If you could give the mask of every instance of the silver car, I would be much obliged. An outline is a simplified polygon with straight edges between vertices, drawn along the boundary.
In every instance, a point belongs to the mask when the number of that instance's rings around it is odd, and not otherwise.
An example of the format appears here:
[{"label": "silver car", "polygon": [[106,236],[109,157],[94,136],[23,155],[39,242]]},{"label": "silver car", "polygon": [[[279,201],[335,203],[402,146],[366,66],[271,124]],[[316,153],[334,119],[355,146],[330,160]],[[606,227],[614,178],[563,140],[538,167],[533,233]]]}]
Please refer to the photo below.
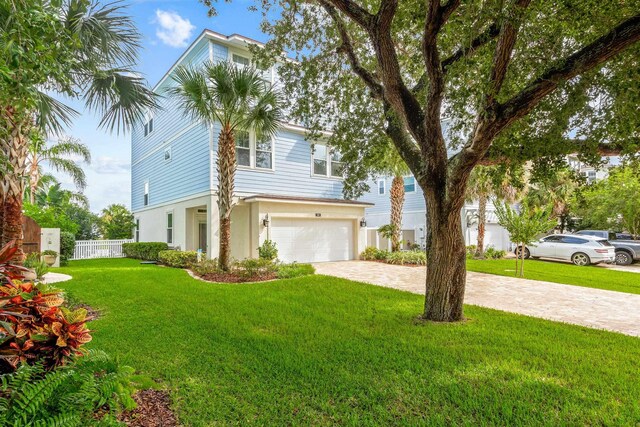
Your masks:
[{"label": "silver car", "polygon": [[[582,266],[604,262],[609,263],[615,262],[615,248],[607,240],[600,237],[583,235],[555,234],[543,238],[526,246],[524,250],[524,258],[550,258],[569,261],[578,266]],[[515,249],[518,254],[520,249]]]}]

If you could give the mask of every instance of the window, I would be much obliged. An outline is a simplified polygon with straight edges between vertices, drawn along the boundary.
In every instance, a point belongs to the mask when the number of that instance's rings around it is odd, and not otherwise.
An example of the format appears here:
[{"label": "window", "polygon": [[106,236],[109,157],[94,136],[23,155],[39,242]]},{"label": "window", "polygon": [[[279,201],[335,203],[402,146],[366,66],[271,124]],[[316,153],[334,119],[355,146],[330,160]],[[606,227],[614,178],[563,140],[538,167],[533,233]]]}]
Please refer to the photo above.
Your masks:
[{"label": "window", "polygon": [[149,183],[147,180],[144,184],[144,196],[143,205],[146,206],[149,204]]},{"label": "window", "polygon": [[342,162],[341,155],[337,150],[322,144],[316,144],[313,149],[312,157],[313,161],[313,174],[315,175],[331,177],[342,177],[344,170],[344,163]]},{"label": "window", "polygon": [[249,132],[245,131],[236,131],[236,154],[237,164],[243,166],[251,167],[251,156],[250,137]]},{"label": "window", "polygon": [[255,167],[259,168],[272,169],[272,139],[268,137],[256,140],[256,148]]},{"label": "window", "polygon": [[140,232],[140,219],[138,218],[136,218],[135,223],[135,241],[138,242],[139,242]]},{"label": "window", "polygon": [[232,60],[235,65],[239,68],[248,67],[250,66],[250,62],[249,58],[236,54],[232,54]]},{"label": "window", "polygon": [[378,194],[380,195],[384,195],[386,190],[385,186],[386,188],[385,180],[379,180],[378,183]]},{"label": "window", "polygon": [[320,175],[327,176],[327,147],[324,145],[318,145],[320,144],[314,146],[313,161],[313,173],[316,175]]},{"label": "window", "polygon": [[339,177],[343,176],[344,169],[344,165],[341,159],[341,154],[336,150],[332,148],[330,159],[331,164],[331,168],[330,175],[335,177]]},{"label": "window", "polygon": [[416,190],[415,178],[413,177],[405,177],[403,181],[404,183],[404,188],[405,192],[409,193],[410,192],[415,192]]},{"label": "window", "polygon": [[164,160],[166,161],[170,161],[172,157],[172,154],[171,147],[167,147],[164,152]]},{"label": "window", "polygon": [[561,238],[561,242],[563,243],[574,244],[583,244],[588,242],[587,240],[576,237],[570,236],[565,236]]},{"label": "window", "polygon": [[145,137],[150,134],[153,130],[153,119],[151,116],[150,118],[146,118],[146,122],[144,124],[144,135]]},{"label": "window", "polygon": [[550,236],[543,239],[541,240],[547,243],[557,243],[561,241],[562,237],[563,236],[559,236],[553,235],[555,236]]},{"label": "window", "polygon": [[167,212],[167,243],[172,245],[173,241],[173,212]]}]

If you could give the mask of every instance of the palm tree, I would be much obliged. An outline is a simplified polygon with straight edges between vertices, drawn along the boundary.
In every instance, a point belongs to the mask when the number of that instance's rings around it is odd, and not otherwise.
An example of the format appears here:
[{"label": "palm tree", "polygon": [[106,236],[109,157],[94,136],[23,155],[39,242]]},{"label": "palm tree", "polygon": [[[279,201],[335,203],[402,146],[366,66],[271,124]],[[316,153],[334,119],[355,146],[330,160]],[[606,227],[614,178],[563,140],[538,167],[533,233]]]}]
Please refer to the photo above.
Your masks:
[{"label": "palm tree", "polygon": [[85,209],[89,208],[89,202],[86,196],[82,193],[69,190],[63,189],[60,184],[55,178],[49,179],[49,174],[42,177],[44,185],[40,188],[39,188],[34,196],[34,202],[39,206],[45,208],[50,207],[57,208],[61,208],[72,203]]},{"label": "palm tree", "polygon": [[401,243],[402,219],[403,208],[405,197],[404,180],[404,176],[410,173],[409,168],[393,146],[390,146],[384,150],[380,160],[378,162],[378,172],[386,176],[392,176],[392,182],[389,190],[390,204],[390,222],[389,226],[382,229],[386,236],[391,236],[391,247],[393,252],[399,251]]},{"label": "palm tree", "polygon": [[78,156],[86,163],[90,163],[91,159],[89,148],[78,140],[72,138],[68,138],[59,140],[51,146],[47,146],[47,141],[40,135],[31,138],[28,152],[27,165],[29,172],[29,199],[31,204],[35,203],[36,194],[43,176],[42,166],[45,162],[58,172],[62,172],[68,174],[72,179],[77,189],[82,191],[86,186],[86,177],[84,171],[69,156]]},{"label": "palm tree", "polygon": [[[46,134],[58,134],[79,113],[51,96],[51,92],[71,97],[83,99],[86,107],[101,114],[100,126],[116,132],[126,129],[142,117],[147,109],[154,108],[156,104],[154,95],[146,86],[144,79],[135,73],[134,69],[141,38],[131,18],[123,13],[125,6],[119,2],[101,4],[98,0],[42,2],[30,0],[9,0],[0,2],[0,25],[2,32],[0,39],[0,67],[3,71],[3,80],[0,84],[0,149],[7,157],[10,167],[0,170],[0,181],[3,241],[16,240],[19,249],[22,242],[22,208],[24,189],[27,176],[30,139],[34,129],[39,128]],[[23,255],[20,248],[14,256],[19,262]]]},{"label": "palm tree", "polygon": [[551,175],[537,181],[530,186],[526,200],[527,204],[533,207],[542,207],[551,206],[551,217],[560,221],[560,231],[564,232],[570,215],[571,201],[581,185],[581,181],[575,172],[567,166],[557,171]]},{"label": "palm tree", "polygon": [[475,257],[480,259],[484,258],[484,242],[486,231],[486,218],[487,204],[490,199],[502,199],[511,202],[515,199],[518,192],[518,183],[514,182],[514,177],[512,173],[507,173],[495,167],[483,166],[477,166],[472,172],[469,181],[466,195],[467,201],[473,201],[478,200],[478,226],[477,241]]},{"label": "palm tree", "polygon": [[218,140],[217,159],[219,226],[220,232],[218,261],[220,269],[228,271],[230,267],[231,213],[233,206],[233,197],[236,160],[235,136],[238,131],[254,131],[258,140],[272,137],[276,132],[283,118],[283,99],[280,92],[262,80],[261,72],[251,67],[237,68],[229,62],[209,63],[200,68],[182,66],[177,68],[173,78],[178,85],[167,90],[169,94],[177,97],[185,114],[195,120],[200,120],[211,126],[219,122],[221,128]]}]

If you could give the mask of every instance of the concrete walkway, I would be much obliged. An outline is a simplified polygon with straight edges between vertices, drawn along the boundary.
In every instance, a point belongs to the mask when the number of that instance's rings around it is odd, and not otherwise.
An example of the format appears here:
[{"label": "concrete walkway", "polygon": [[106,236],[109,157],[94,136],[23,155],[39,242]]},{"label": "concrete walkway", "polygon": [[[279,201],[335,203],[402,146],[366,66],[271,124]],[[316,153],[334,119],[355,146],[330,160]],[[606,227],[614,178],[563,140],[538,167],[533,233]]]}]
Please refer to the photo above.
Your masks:
[{"label": "concrete walkway", "polygon": [[44,283],[50,284],[62,282],[67,281],[72,279],[72,276],[60,273],[51,272],[47,272],[42,278]]},{"label": "concrete walkway", "polygon": [[[465,303],[557,321],[570,323],[600,329],[604,329],[634,336],[640,336],[640,295],[617,292],[548,282],[513,278],[468,271]],[[314,264],[317,273],[393,288],[424,295],[426,270],[424,267],[410,267],[363,261],[348,261],[346,262],[330,262]]]}]

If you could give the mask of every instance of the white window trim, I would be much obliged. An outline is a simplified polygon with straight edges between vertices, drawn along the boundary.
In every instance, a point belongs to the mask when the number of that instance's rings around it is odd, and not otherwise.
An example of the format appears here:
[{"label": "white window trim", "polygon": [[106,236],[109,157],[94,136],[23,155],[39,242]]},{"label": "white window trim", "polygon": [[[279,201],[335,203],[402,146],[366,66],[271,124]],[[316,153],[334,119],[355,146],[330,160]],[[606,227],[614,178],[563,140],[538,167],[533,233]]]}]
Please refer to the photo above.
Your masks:
[{"label": "white window trim", "polygon": [[405,187],[405,194],[406,193],[415,193],[417,190],[417,183],[414,176],[410,175],[408,176],[404,176],[403,179],[403,189],[405,186],[404,181],[405,178],[412,178],[413,180],[414,187],[413,191],[407,191]]},{"label": "white window trim", "polygon": [[139,242],[140,236],[140,217],[135,217],[134,220],[134,236],[133,234],[134,240],[135,242]]},{"label": "white window trim", "polygon": [[[151,112],[152,111],[147,111],[144,116],[143,129],[143,137],[146,138],[150,136],[153,132],[154,130],[155,124],[152,123],[154,116]],[[152,129],[145,134],[145,130],[151,121],[152,125]]]},{"label": "white window trim", "polygon": [[[145,180],[144,182],[143,191],[143,206],[149,206],[150,204],[150,187],[149,180]],[[145,195],[146,197],[146,204],[145,201]]]},{"label": "white window trim", "polygon": [[257,146],[256,144],[257,140],[256,135],[254,131],[249,131],[249,142],[250,162],[249,166],[237,164],[237,169],[250,170],[269,172],[275,172],[275,137],[269,137],[271,142],[271,167],[269,168],[260,167],[256,166],[256,156]]},{"label": "white window trim", "polygon": [[[310,164],[311,172],[311,176],[315,178],[327,179],[344,181],[344,176],[337,176],[331,175],[331,146],[325,143],[315,143],[311,148],[311,160]],[[321,145],[326,147],[326,169],[327,171],[325,175],[315,173],[314,161],[315,157],[315,145]]]},{"label": "white window trim", "polygon": [[[165,228],[166,232],[165,236],[165,240],[168,240],[168,230],[171,230],[171,242],[167,241],[166,243],[172,245],[174,244],[175,238],[174,229],[175,231],[175,217],[174,210],[167,210],[165,213]],[[171,227],[169,227],[168,220],[170,214],[172,217],[172,223]]]},{"label": "white window trim", "polygon": [[[233,64],[235,63],[233,60],[233,55],[241,56],[249,59],[250,65],[256,67],[251,54],[249,51],[244,51],[239,49],[233,48],[228,48],[228,61]],[[271,66],[268,71],[269,77],[268,82],[273,85],[275,84],[275,77],[274,66]],[[266,69],[265,72],[266,74]]]},{"label": "white window trim", "polygon": [[[378,195],[385,195],[386,193],[386,180],[384,179],[379,179],[377,182],[377,187]],[[380,191],[380,185],[382,182],[382,194]]]}]

